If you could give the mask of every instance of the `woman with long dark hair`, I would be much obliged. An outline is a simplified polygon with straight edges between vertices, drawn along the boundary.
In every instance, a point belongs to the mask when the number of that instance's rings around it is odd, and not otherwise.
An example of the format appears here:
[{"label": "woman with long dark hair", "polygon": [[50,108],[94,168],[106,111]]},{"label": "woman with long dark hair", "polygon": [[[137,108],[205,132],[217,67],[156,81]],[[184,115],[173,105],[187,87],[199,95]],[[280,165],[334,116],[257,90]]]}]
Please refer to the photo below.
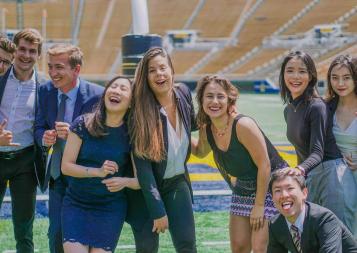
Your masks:
[{"label": "woman with long dark hair", "polygon": [[343,178],[343,184],[346,204],[348,207],[346,215],[346,221],[348,226],[353,233],[357,236],[357,227],[355,214],[357,209],[357,182],[356,184],[357,176],[357,66],[354,66],[352,58],[346,55],[340,55],[333,60],[329,68],[327,76],[328,89],[326,98],[330,111],[329,124],[332,125],[332,130],[336,140],[337,145],[343,155],[346,162],[350,170],[346,171]]},{"label": "woman with long dark hair", "polygon": [[346,170],[348,169],[336,144],[331,128],[328,124],[329,118],[328,110],[326,105],[316,92],[317,74],[315,65],[311,57],[306,53],[299,51],[295,51],[288,54],[283,61],[281,68],[279,80],[282,100],[287,104],[284,111],[284,115],[287,126],[287,137],[294,147],[296,151],[298,160],[298,164],[294,171],[303,174],[307,177],[308,197],[308,201],[316,203],[325,207],[332,211],[339,217],[341,221],[347,224],[345,199],[342,182],[342,177]]},{"label": "woman with long dark hair", "polygon": [[159,233],[169,229],[175,248],[177,252],[196,252],[195,227],[192,206],[192,191],[186,163],[190,154],[190,141],[191,131],[194,126],[194,110],[190,90],[183,84],[174,84],[174,71],[170,57],[163,48],[152,48],[145,54],[138,67],[135,76],[132,105],[130,117],[130,133],[133,147],[134,159],[137,170],[138,179],[144,196],[147,211],[142,210],[142,215],[148,214],[147,222],[141,226],[133,228],[137,252],[158,252]]},{"label": "woman with long dark hair", "polygon": [[132,92],[131,81],[124,77],[119,76],[112,79],[107,85],[98,106],[93,113],[86,114],[76,119],[71,126],[62,161],[62,173],[71,177],[63,202],[62,212],[63,242],[65,253],[76,252],[97,253],[114,252],[117,244],[126,215],[127,203],[123,189],[127,187],[134,189],[139,188],[136,178],[126,177],[133,174],[131,164],[129,138],[125,117],[130,104]]},{"label": "woman with long dark hair", "polygon": [[267,252],[268,236],[268,220],[277,213],[272,201],[271,195],[268,191],[268,186],[271,170],[284,168],[289,166],[280,156],[269,140],[265,136],[253,119],[240,113],[236,113],[234,109],[238,96],[238,90],[227,78],[215,76],[204,76],[198,83],[196,95],[198,106],[197,122],[200,128],[198,143],[193,141],[192,153],[202,158],[211,150],[213,151],[214,159],[221,174],[232,190],[232,194],[229,229],[232,253]]}]

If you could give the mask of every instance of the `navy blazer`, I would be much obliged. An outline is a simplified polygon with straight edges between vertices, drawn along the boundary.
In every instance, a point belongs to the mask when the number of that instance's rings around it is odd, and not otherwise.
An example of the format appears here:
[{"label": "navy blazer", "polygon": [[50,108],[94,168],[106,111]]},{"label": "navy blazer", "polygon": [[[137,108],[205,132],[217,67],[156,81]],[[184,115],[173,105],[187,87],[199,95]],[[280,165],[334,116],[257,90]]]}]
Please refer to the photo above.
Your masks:
[{"label": "navy blazer", "polygon": [[[150,217],[154,219],[160,218],[166,215],[165,207],[160,195],[160,189],[162,186],[164,179],[163,179],[168,161],[165,159],[160,162],[154,162],[150,160],[134,156],[134,160],[137,170],[137,175],[144,197],[146,205],[149,211]],[[185,130],[190,142],[191,136],[191,131],[197,129],[195,118],[194,108],[192,101],[191,93],[187,86],[183,84],[178,84],[174,86],[174,93],[176,98],[178,111],[183,122]],[[167,154],[168,146],[167,117],[160,113],[163,129],[164,146]],[[185,177],[186,181],[189,186],[192,196],[192,190],[187,167],[186,164],[191,152],[191,148],[190,144],[186,154],[185,167]],[[157,107],[160,107],[159,103]]]},{"label": "navy blazer", "polygon": [[[39,185],[41,189],[41,183],[44,179],[45,161],[41,148],[40,148],[36,145],[34,145],[34,163],[35,173],[37,181],[38,187]],[[4,75],[0,77],[0,105],[2,104],[1,103],[9,75],[13,67],[12,65]],[[35,113],[37,112],[38,106],[38,91],[40,84],[46,82],[46,80],[42,76],[38,76],[36,71],[35,74],[36,84],[35,107]],[[34,143],[36,144],[36,142],[34,139]]]},{"label": "navy blazer", "polygon": [[[58,89],[54,87],[51,81],[50,81],[40,86],[38,92],[38,102],[39,106],[36,114],[34,130],[35,130],[35,137],[36,143],[40,146],[42,146],[42,140],[45,130],[55,129],[55,123],[57,115],[58,105]],[[77,95],[75,106],[73,114],[72,121],[82,114],[87,113],[92,111],[94,107],[100,99],[104,90],[104,88],[100,86],[81,79],[80,80],[79,89]],[[46,169],[44,182],[40,182],[44,191],[47,187],[49,178],[49,171],[47,167]]]},{"label": "navy blazer", "polygon": [[[346,227],[330,210],[310,202],[306,202],[306,215],[303,226],[303,232],[301,236],[301,245],[303,253],[310,253],[314,252],[327,253],[357,253],[357,243],[350,231]],[[283,215],[279,214],[272,219],[269,225],[269,238],[268,253],[286,253],[289,251],[292,253],[298,253],[296,249],[289,231],[287,223]]]}]

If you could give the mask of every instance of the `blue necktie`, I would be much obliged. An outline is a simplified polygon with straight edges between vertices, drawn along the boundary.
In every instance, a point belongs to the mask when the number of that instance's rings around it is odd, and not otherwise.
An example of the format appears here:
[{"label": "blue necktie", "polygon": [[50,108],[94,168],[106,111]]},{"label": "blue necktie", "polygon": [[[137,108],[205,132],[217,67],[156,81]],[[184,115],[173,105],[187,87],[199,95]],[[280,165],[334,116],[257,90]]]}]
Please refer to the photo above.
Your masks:
[{"label": "blue necktie", "polygon": [[290,232],[295,246],[296,248],[299,253],[302,253],[301,248],[301,241],[300,234],[297,227],[296,226],[292,224],[290,228]]},{"label": "blue necktie", "polygon": [[[53,151],[51,159],[50,172],[53,179],[56,180],[61,174],[61,163],[65,141],[62,139],[58,138],[57,137],[56,142],[53,146]],[[66,105],[66,99],[69,97],[65,94],[61,94],[60,97],[60,102],[57,114],[56,121],[58,121],[63,122],[64,120]]]}]

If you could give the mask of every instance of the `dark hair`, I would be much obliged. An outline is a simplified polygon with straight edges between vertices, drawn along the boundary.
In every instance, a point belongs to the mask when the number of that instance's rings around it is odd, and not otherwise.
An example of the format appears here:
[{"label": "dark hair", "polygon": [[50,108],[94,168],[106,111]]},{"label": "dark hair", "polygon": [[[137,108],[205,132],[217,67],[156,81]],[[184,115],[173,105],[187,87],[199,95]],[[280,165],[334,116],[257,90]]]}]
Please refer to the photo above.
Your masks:
[{"label": "dark hair", "polygon": [[290,92],[286,85],[284,77],[286,65],[291,59],[296,58],[301,59],[302,61],[305,65],[307,69],[309,76],[310,80],[307,87],[303,94],[305,102],[306,101],[310,100],[314,97],[318,97],[318,94],[316,90],[317,78],[317,73],[315,65],[310,55],[301,51],[293,51],[288,54],[283,60],[280,72],[279,79],[280,93],[281,97],[284,102],[284,103],[288,103],[292,101],[292,97]]},{"label": "dark hair", "polygon": [[296,181],[302,190],[305,188],[306,188],[306,184],[304,176],[300,175],[291,174],[291,173],[288,168],[287,170],[286,168],[284,169],[279,169],[274,171],[271,175],[269,185],[269,189],[272,194],[273,194],[273,183],[284,179],[289,177]]},{"label": "dark hair", "polygon": [[[135,75],[132,102],[132,109],[130,115],[130,133],[134,151],[137,156],[149,159],[156,162],[162,161],[166,153],[164,144],[163,129],[157,100],[153,92],[150,87],[148,79],[149,72],[148,70],[150,61],[157,56],[161,56],[167,59],[168,64],[171,69],[173,78],[174,71],[171,59],[168,53],[163,48],[155,47],[148,50],[138,65]],[[172,80],[172,84],[174,85],[174,80]]]},{"label": "dark hair", "polygon": [[106,85],[103,93],[100,100],[92,113],[85,114],[85,124],[90,134],[95,137],[101,137],[107,135],[107,133],[105,130],[106,113],[105,100],[105,96],[108,89],[116,80],[121,79],[129,80],[130,86],[132,86],[132,81],[128,78],[124,76],[117,76],[113,78],[106,84]]},{"label": "dark hair", "polygon": [[203,105],[203,100],[204,92],[208,84],[212,83],[213,82],[217,84],[223,88],[228,96],[228,108],[236,103],[237,99],[238,99],[239,93],[238,89],[226,78],[221,76],[215,75],[207,75],[200,79],[198,82],[196,90],[196,100],[198,104],[198,112],[196,117],[198,126],[201,127],[206,124],[210,123],[211,121],[208,115],[204,112]]},{"label": "dark hair", "polygon": [[354,91],[357,96],[357,59],[352,59],[350,56],[346,55],[338,55],[332,62],[328,70],[327,77],[327,81],[328,87],[327,91],[326,98],[328,101],[337,96],[338,96],[334,90],[333,90],[331,82],[331,76],[333,68],[337,66],[342,67],[342,66],[346,67],[349,71],[352,77],[354,84]]}]

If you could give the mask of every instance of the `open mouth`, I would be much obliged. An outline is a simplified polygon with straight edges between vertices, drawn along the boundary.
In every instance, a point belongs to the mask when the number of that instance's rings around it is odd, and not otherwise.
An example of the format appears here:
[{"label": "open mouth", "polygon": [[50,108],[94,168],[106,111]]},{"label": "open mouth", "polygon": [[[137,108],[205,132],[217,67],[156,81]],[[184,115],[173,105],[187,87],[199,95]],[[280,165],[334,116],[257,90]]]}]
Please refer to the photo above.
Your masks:
[{"label": "open mouth", "polygon": [[288,210],[293,206],[293,202],[289,201],[285,201],[287,202],[283,202],[282,205],[281,204],[283,210]]},{"label": "open mouth", "polygon": [[213,106],[211,107],[208,108],[208,109],[213,112],[215,112],[220,111],[221,107]]},{"label": "open mouth", "polygon": [[291,86],[296,88],[297,87],[301,86],[303,84],[300,82],[294,82],[290,83]]},{"label": "open mouth", "polygon": [[113,97],[109,97],[109,100],[111,103],[118,104],[121,102],[121,99],[118,97],[111,96]]},{"label": "open mouth", "polygon": [[20,59],[21,62],[27,64],[31,63],[31,60]]},{"label": "open mouth", "polygon": [[160,86],[163,86],[165,84],[166,80],[158,80],[160,81],[156,81],[155,83]]}]

